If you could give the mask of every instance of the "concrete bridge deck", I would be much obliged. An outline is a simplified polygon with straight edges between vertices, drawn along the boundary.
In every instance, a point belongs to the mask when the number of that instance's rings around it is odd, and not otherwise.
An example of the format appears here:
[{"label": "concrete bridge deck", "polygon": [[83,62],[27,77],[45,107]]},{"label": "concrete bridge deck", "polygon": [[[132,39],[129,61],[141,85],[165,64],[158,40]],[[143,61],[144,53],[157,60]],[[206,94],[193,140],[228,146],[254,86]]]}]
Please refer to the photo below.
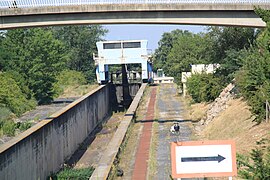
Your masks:
[{"label": "concrete bridge deck", "polygon": [[36,7],[14,8],[4,8],[0,9],[0,29],[6,29],[24,27],[57,26],[55,25],[91,24],[185,24],[208,25],[246,26],[251,27],[265,27],[265,23],[254,13],[254,7],[256,6],[265,9],[270,9],[270,2],[259,3],[259,1],[255,3],[250,2],[246,3],[189,3],[163,3],[147,4],[143,3],[139,4],[130,4],[126,3],[112,4],[92,4],[70,5]]}]

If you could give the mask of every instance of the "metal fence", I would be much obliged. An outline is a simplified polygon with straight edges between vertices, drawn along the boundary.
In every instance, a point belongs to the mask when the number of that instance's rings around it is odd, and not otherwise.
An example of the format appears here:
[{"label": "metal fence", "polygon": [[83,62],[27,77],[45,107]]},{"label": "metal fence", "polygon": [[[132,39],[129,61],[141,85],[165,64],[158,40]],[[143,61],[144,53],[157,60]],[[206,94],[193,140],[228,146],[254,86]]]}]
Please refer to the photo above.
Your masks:
[{"label": "metal fence", "polygon": [[218,3],[227,4],[251,4],[255,5],[264,4],[270,4],[270,0],[0,0],[0,8],[27,8],[32,7],[53,6],[63,6],[72,5],[103,4],[159,4],[163,3],[172,4],[204,4],[220,4]]}]

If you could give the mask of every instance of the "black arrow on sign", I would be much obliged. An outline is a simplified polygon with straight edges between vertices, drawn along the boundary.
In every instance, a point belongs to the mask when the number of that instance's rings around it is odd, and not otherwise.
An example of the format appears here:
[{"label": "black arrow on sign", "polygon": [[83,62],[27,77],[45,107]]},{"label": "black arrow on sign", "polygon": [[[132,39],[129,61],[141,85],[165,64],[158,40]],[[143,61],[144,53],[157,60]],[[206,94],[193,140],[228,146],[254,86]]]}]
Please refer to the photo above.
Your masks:
[{"label": "black arrow on sign", "polygon": [[218,156],[202,157],[185,157],[181,158],[181,162],[194,162],[209,161],[217,161],[219,163],[225,159],[226,159],[226,158],[218,154]]}]

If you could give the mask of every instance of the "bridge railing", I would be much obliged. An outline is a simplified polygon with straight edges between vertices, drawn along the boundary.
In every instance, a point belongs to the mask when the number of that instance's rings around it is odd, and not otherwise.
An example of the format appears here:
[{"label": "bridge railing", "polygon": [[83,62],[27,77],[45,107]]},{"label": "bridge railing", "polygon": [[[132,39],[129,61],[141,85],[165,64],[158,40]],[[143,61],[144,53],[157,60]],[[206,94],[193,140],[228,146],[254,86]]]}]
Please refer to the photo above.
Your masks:
[{"label": "bridge railing", "polygon": [[177,4],[185,4],[185,3],[189,4],[193,3],[194,4],[220,4],[218,3],[227,4],[252,4],[256,5],[265,4],[270,4],[270,0],[0,0],[0,9],[7,8],[31,8],[35,7],[54,6],[58,6],[79,5],[89,5],[94,4],[92,5],[105,4],[160,4],[165,3],[170,4],[174,3]]}]

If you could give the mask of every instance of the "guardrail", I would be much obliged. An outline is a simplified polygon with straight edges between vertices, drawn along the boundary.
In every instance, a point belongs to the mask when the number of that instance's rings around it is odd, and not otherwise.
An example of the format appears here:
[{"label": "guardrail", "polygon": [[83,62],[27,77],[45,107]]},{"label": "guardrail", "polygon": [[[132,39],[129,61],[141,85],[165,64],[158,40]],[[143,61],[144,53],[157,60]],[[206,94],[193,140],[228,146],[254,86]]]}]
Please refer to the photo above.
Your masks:
[{"label": "guardrail", "polygon": [[178,4],[251,4],[255,5],[266,4],[270,4],[270,0],[1,0],[0,3],[0,9],[3,8],[28,8],[48,6],[62,6],[77,5],[106,4],[173,4],[171,3]]}]

